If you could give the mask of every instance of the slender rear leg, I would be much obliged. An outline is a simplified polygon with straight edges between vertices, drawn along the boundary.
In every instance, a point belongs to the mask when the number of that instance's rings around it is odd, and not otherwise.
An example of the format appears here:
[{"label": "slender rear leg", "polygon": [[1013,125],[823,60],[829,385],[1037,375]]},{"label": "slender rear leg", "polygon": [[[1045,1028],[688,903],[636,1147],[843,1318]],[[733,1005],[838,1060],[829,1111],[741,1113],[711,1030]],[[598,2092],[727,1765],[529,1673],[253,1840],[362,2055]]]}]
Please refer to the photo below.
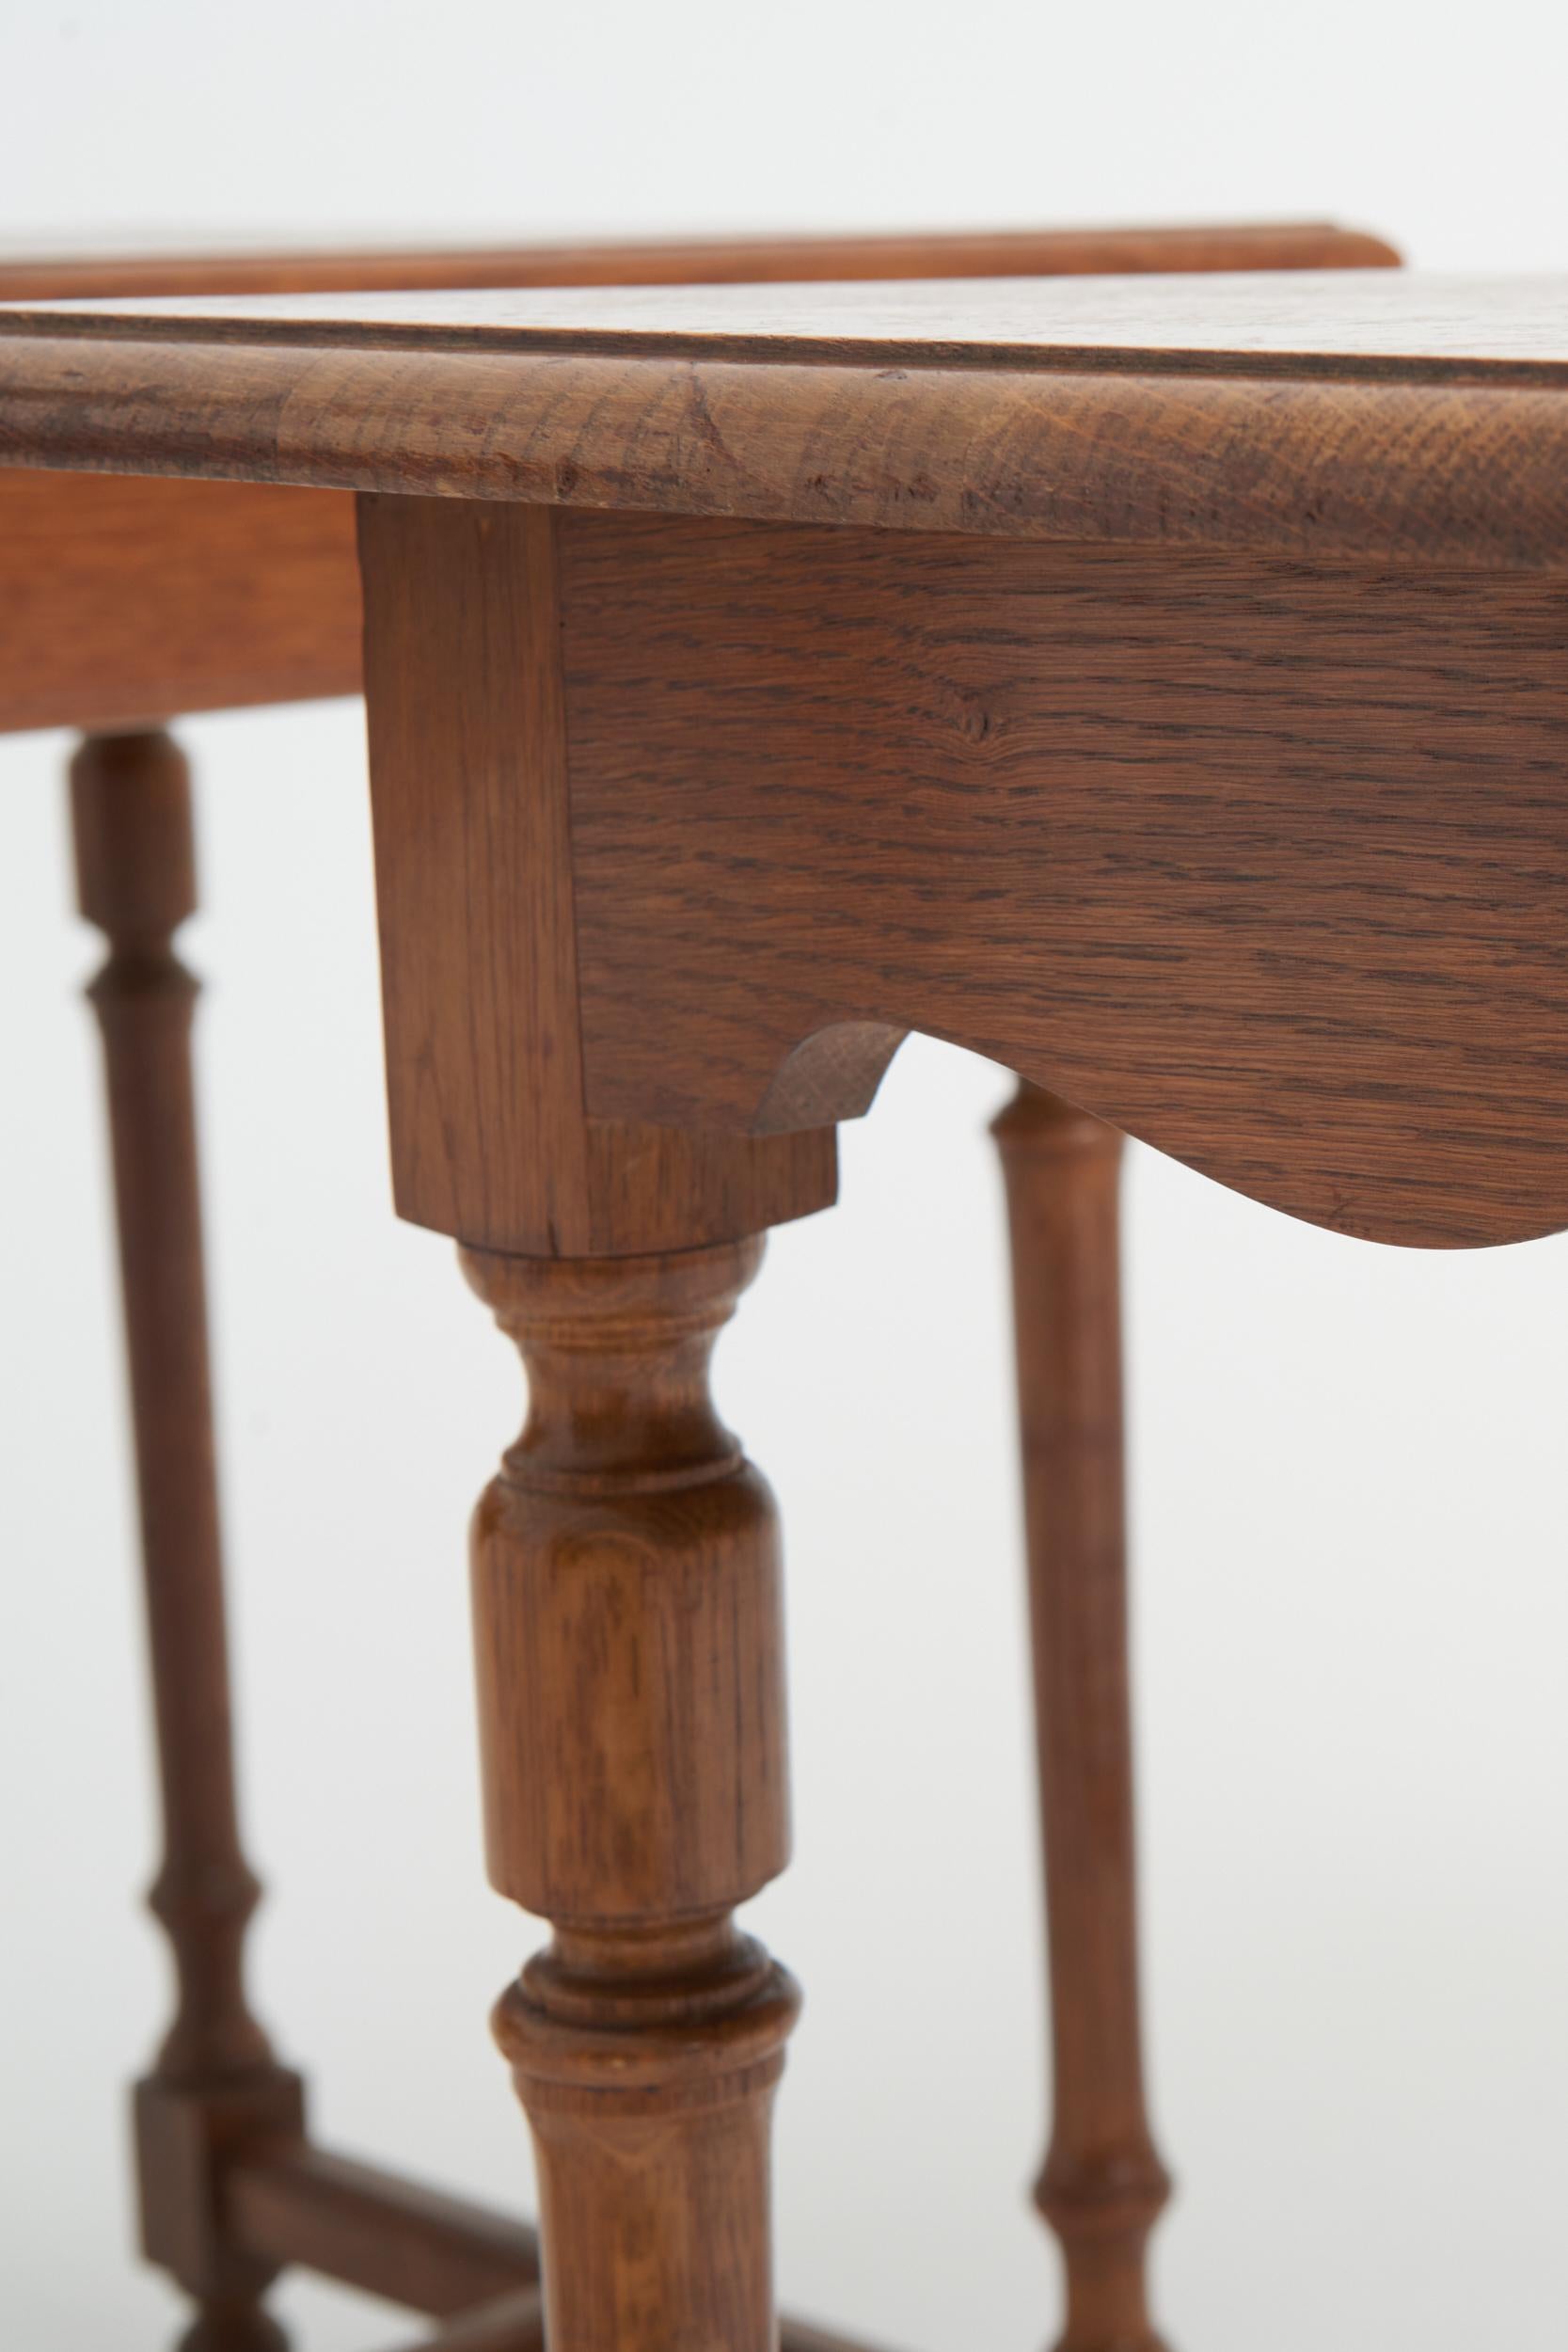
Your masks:
[{"label": "slender rear leg", "polygon": [[1141,2050],[1127,1615],[1118,1262],[1119,1135],[1027,1082],[994,1121],[1006,1184],[1011,1236],[1039,1777],[1049,1934],[1054,2113],[1036,2201],[1061,2243],[1067,2274],[1067,2319],[1058,2352],[1161,2352],[1146,2302],[1146,2241],[1170,2190],[1146,2119]]},{"label": "slender rear leg", "polygon": [[175,2019],[135,2102],[144,2244],[150,2257],[172,2270],[200,2308],[183,2342],[189,2352],[270,2352],[286,2341],[260,2305],[274,2266],[224,2247],[216,2205],[218,2163],[243,2135],[299,2128],[299,2080],[277,2064],[245,1996],[242,1943],[261,1891],[241,1850],[236,1812],[222,1564],[214,1451],[190,1036],[197,984],[175,953],[172,935],[196,906],[187,762],[163,731],[89,738],[71,766],[71,805],[82,912],[107,935],[109,957],[89,991],[103,1038],[141,1531],[146,1611],[159,1761],[165,1853],[150,1901],[172,1946],[178,1988]]}]

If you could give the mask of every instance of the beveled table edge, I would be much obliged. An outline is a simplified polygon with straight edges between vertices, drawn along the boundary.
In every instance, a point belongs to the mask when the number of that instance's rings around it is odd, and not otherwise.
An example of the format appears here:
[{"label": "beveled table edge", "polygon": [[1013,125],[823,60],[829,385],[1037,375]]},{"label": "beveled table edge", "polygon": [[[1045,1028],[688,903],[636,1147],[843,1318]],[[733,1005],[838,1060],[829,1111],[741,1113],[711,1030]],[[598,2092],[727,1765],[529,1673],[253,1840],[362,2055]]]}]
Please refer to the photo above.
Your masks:
[{"label": "beveled table edge", "polygon": [[1071,370],[915,367],[632,357],[604,351],[368,348],[6,331],[0,313],[0,461],[19,466],[191,476],[768,520],[1270,551],[1297,558],[1547,571],[1568,569],[1568,394],[1533,386]]}]

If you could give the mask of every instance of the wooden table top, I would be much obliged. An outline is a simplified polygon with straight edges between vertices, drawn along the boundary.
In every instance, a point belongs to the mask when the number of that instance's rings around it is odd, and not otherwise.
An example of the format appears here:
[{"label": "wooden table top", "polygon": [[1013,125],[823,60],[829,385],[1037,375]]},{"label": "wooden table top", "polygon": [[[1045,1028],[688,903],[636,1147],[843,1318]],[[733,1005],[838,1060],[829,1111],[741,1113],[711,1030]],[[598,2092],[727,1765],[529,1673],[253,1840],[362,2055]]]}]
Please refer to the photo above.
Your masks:
[{"label": "wooden table top", "polygon": [[0,310],[0,456],[13,463],[215,476],[594,506],[1079,539],[1156,541],[1538,569],[1568,566],[1568,279],[1439,278],[1418,273],[1326,271],[1193,278],[421,293],[174,298]]},{"label": "wooden table top", "polygon": [[[1568,284],[1376,274],[1195,278],[352,294],[38,305],[0,315],[0,457],[79,500],[83,573],[109,583],[95,613],[137,625],[146,605],[99,564],[104,535],[140,550],[152,535],[108,493],[170,492],[198,510],[215,480],[385,492],[363,502],[374,756],[413,844],[382,877],[404,1214],[499,1249],[550,1248],[577,1180],[535,1197],[539,1157],[516,1122],[517,941],[570,905],[541,1039],[577,1037],[572,1119],[741,1139],[770,1185],[806,1136],[861,1109],[896,1037],[911,1026],[984,1053],[1254,1197],[1344,1230],[1425,1246],[1521,1237],[1564,1222],[1564,641],[1568,620]],[[103,619],[84,626],[57,512],[46,499],[27,579],[103,667]],[[247,489],[229,496],[239,573],[256,573]],[[607,1193],[594,1246],[642,1250]],[[420,1110],[441,1021],[440,1120]],[[190,480],[94,484],[92,471]]]},{"label": "wooden table top", "polygon": [[1325,270],[944,280],[409,289],[71,301],[0,307],[0,330],[9,333],[390,350],[611,353],[647,359],[687,355],[780,366],[824,360],[870,365],[1068,369],[1568,385],[1568,277],[1496,278]]},{"label": "wooden table top", "polygon": [[498,287],[1019,276],[1120,272],[1394,266],[1400,256],[1383,238],[1325,221],[838,233],[356,248],[190,250],[100,247],[51,253],[0,246],[0,300],[432,287]]},{"label": "wooden table top", "polygon": [[[112,483],[88,472],[15,465],[0,471],[0,730],[47,724],[125,724],[168,713],[359,691],[361,626],[352,490],[293,487],[275,450],[267,484],[126,474],[108,452],[91,461],[116,467]],[[261,294],[444,287],[676,284],[1190,271],[1393,266],[1398,257],[1381,239],[1320,222],[1152,228],[1127,226],[633,243],[327,251],[78,250],[65,255],[0,249],[0,298],[39,307],[82,298]],[[68,425],[70,412],[48,404],[55,425]],[[34,430],[35,402],[18,436]],[[177,459],[193,473],[195,453]]]}]

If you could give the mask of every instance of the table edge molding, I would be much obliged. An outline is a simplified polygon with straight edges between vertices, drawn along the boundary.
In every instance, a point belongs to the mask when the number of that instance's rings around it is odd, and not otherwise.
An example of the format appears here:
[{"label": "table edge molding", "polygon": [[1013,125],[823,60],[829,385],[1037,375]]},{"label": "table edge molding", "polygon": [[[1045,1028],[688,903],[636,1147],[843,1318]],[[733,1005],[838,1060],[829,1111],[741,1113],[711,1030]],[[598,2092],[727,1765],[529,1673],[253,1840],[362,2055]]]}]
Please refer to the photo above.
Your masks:
[{"label": "table edge molding", "polygon": [[1498,384],[757,363],[624,357],[601,353],[501,354],[0,336],[0,464],[169,475],[762,520],[1266,551],[1300,558],[1556,571],[1568,568],[1568,398],[1538,388]]}]

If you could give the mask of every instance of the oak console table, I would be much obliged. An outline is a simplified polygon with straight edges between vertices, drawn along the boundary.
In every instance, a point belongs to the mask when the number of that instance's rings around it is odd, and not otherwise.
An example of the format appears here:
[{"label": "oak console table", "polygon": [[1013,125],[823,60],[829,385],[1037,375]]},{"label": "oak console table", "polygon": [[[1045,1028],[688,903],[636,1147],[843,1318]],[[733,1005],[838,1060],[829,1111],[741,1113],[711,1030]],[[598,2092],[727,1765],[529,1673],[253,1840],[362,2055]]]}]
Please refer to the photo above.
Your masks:
[{"label": "oak console table", "polygon": [[112,943],[100,997],[109,1053],[171,1854],[159,1901],[182,1966],[180,2016],[138,2105],[149,2246],[201,2304],[191,2344],[276,2344],[260,2297],[281,2261],[307,2261],[435,2314],[446,2352],[549,2343],[553,2352],[769,2352],[768,2117],[797,1997],[732,1915],[787,1858],[776,1533],[768,1489],[711,1412],[705,1359],[775,1224],[831,1203],[835,1122],[863,1112],[908,1028],[979,1049],[1029,1082],[998,1123],[1013,1216],[1054,1998],[1055,2124],[1039,2196],[1067,2252],[1070,2352],[1153,2352],[1142,2248],[1166,2191],[1140,2091],[1125,1672],[1116,1222],[1117,1133],[1129,1131],[1258,1199],[1349,1233],[1436,1248],[1517,1239],[1568,1223],[1568,285],[1315,271],[1287,276],[117,298],[0,313],[0,458],[62,473],[84,539],[135,475],[356,493],[394,1187],[399,1213],[458,1240],[467,1279],[526,1358],[531,1415],[474,1520],[474,1593],[490,1872],[555,1932],[496,2012],[540,2157],[544,2297],[526,2233],[311,2148],[296,2077],[275,2059],[245,2007],[239,1947],[255,1890],[239,1854],[228,1772],[184,1773],[223,1686],[184,1036],[190,988],[170,942],[191,901],[183,771],[164,737],[120,733],[83,752],[73,782],[84,905]]}]

